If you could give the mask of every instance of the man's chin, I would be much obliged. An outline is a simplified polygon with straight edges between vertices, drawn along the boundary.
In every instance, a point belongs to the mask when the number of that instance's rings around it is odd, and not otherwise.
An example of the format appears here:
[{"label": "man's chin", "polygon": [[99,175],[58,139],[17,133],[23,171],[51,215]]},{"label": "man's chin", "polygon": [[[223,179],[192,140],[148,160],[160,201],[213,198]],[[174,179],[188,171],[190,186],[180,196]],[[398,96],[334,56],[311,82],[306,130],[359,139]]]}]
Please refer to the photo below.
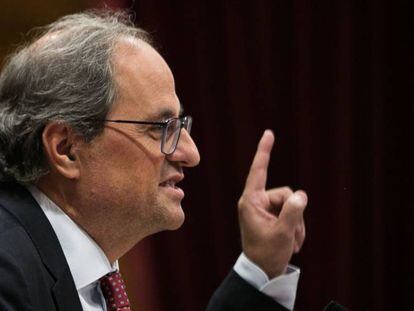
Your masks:
[{"label": "man's chin", "polygon": [[185,216],[184,212],[180,206],[171,217],[169,224],[170,225],[168,229],[166,230],[176,230],[180,228],[183,224],[185,220]]},{"label": "man's chin", "polygon": [[180,202],[174,201],[176,202],[169,202],[164,205],[164,209],[165,213],[163,213],[163,219],[160,224],[163,230],[176,230],[180,228],[183,224],[185,220],[185,214],[181,206]]}]

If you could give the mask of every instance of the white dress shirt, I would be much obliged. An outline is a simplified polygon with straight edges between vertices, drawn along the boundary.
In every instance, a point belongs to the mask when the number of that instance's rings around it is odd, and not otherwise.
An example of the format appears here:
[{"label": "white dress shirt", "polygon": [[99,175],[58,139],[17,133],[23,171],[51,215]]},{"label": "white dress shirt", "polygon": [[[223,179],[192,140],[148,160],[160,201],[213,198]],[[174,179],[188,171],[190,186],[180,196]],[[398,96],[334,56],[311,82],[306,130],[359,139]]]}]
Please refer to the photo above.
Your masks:
[{"label": "white dress shirt", "polygon": [[[51,200],[38,189],[34,186],[27,186],[29,190],[45,214],[52,226],[57,236],[69,266],[84,311],[106,311],[106,306],[104,298],[99,286],[99,279],[108,273],[119,269],[117,261],[111,264],[102,250],[90,236],[81,228]],[[252,262],[242,253],[235,264],[234,269],[241,277],[257,289],[269,296],[288,309],[292,310],[294,305],[300,270],[297,267],[289,266],[286,274],[270,280],[265,273],[265,272]]]},{"label": "white dress shirt", "polygon": [[264,271],[250,260],[242,253],[239,257],[233,269],[246,281],[260,291],[269,296],[289,310],[293,310],[296,296],[296,292],[300,273],[300,269],[292,265],[288,265],[286,273],[270,280]]},{"label": "white dress shirt", "polygon": [[111,264],[102,250],[90,236],[81,228],[51,200],[44,194],[34,186],[29,186],[28,189],[42,209],[52,226],[57,236],[69,266],[76,288],[78,292],[81,304],[84,311],[106,311],[106,304],[99,285],[99,279],[103,276],[110,272],[118,269],[118,262]]}]

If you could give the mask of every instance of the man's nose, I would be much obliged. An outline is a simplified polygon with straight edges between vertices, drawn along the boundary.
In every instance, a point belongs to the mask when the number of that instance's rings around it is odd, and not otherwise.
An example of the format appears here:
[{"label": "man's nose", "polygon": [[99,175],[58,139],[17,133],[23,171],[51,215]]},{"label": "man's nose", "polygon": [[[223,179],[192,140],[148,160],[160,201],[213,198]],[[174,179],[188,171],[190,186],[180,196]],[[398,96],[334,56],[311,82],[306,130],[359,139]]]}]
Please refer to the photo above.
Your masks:
[{"label": "man's nose", "polygon": [[182,166],[187,167],[193,167],[198,165],[200,161],[200,155],[196,145],[189,133],[183,128],[181,131],[180,138],[177,145],[176,150],[172,154],[167,156],[170,161],[180,162]]}]

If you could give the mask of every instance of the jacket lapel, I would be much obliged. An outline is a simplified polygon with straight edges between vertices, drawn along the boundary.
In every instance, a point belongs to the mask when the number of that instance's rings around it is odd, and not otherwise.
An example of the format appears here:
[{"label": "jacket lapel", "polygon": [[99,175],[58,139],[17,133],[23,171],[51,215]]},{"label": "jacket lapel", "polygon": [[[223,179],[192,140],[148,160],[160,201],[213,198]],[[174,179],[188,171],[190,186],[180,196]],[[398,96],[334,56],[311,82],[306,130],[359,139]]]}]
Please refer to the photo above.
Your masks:
[{"label": "jacket lapel", "polygon": [[48,220],[39,206],[25,187],[15,184],[1,184],[0,191],[0,204],[18,219],[22,226],[27,232],[36,247],[45,266],[56,282],[52,290],[52,294],[55,300],[58,310],[66,311],[81,311],[82,309],[73,279],[62,249],[55,233]]},{"label": "jacket lapel", "polygon": [[55,302],[59,311],[65,311],[82,310],[81,303],[80,305],[79,297],[74,284],[71,274],[69,273],[70,280],[66,277],[59,278],[52,289],[52,294]]}]

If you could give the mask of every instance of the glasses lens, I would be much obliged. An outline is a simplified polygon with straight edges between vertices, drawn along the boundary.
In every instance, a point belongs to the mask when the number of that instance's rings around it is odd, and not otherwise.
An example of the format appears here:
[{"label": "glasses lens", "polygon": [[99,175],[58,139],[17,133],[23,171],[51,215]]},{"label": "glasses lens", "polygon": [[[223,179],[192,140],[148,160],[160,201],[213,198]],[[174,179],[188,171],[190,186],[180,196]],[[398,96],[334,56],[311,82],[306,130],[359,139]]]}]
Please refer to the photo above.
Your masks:
[{"label": "glasses lens", "polygon": [[175,151],[176,146],[180,135],[181,123],[181,119],[172,119],[168,121],[168,122],[165,129],[165,133],[162,146],[162,152],[166,154],[170,154]]},{"label": "glasses lens", "polygon": [[191,133],[192,121],[192,117],[190,116],[186,116],[184,119],[184,127],[188,133],[189,134]]}]

